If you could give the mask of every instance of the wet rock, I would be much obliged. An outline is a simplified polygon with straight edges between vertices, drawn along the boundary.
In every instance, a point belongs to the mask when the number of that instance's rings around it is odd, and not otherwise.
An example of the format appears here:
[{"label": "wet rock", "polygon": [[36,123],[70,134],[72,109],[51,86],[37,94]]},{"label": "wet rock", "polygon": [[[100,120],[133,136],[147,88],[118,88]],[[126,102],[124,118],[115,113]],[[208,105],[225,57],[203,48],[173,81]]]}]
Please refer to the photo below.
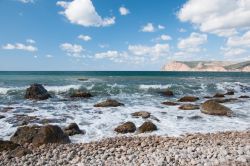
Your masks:
[{"label": "wet rock", "polygon": [[89,79],[85,78],[79,78],[78,81],[87,81]]},{"label": "wet rock", "polygon": [[75,92],[69,97],[74,98],[89,98],[93,97],[92,94],[91,94],[87,92],[78,91],[76,92]]},{"label": "wet rock", "polygon": [[199,98],[194,96],[185,96],[181,98],[177,101],[182,102],[194,102],[198,100],[199,100]]},{"label": "wet rock", "polygon": [[141,112],[137,112],[130,114],[134,117],[140,117],[145,118],[149,118],[151,114],[149,112],[143,111],[139,111]]},{"label": "wet rock", "polygon": [[41,100],[45,100],[51,97],[51,96],[45,88],[40,84],[32,84],[26,91],[25,97],[26,99]]},{"label": "wet rock", "polygon": [[234,102],[238,100],[235,98],[228,98],[226,99],[212,99],[215,101],[219,103],[223,103]]},{"label": "wet rock", "polygon": [[139,128],[139,133],[151,132],[157,130],[157,126],[153,123],[149,121],[148,122],[144,122]]},{"label": "wet rock", "polygon": [[113,130],[116,131],[118,133],[124,133],[122,134],[128,133],[132,133],[136,131],[136,127],[134,123],[130,122],[126,122],[126,123],[120,125]]},{"label": "wet rock", "polygon": [[166,101],[164,102],[161,103],[168,106],[173,106],[180,105],[178,103],[169,101]]},{"label": "wet rock", "polygon": [[13,124],[13,126],[21,126],[26,125],[28,124],[37,122],[39,119],[38,117],[34,116],[30,116],[22,114],[20,115],[14,115],[14,116],[7,119],[6,121],[11,124]]},{"label": "wet rock", "polygon": [[150,119],[154,120],[158,122],[160,122],[160,120],[156,117],[152,115],[151,114]]},{"label": "wet rock", "polygon": [[203,119],[201,118],[203,117],[196,115],[194,116],[188,117],[188,119],[193,120]]},{"label": "wet rock", "polygon": [[184,104],[180,106],[179,109],[184,110],[194,110],[199,109],[199,105],[189,104]]},{"label": "wet rock", "polygon": [[65,133],[69,136],[71,136],[79,134],[85,134],[85,131],[81,130],[80,130],[79,126],[75,123],[72,123],[64,129],[64,133]]},{"label": "wet rock", "polygon": [[14,109],[14,107],[5,107],[1,109],[1,112],[8,112]]},{"label": "wet rock", "polygon": [[1,116],[0,114],[0,119],[2,119],[6,117],[2,115]]},{"label": "wet rock", "polygon": [[231,116],[232,112],[228,107],[224,106],[213,100],[209,100],[205,102],[201,105],[201,112],[207,114],[211,115],[226,116]]},{"label": "wet rock", "polygon": [[203,98],[207,99],[211,99],[213,97],[209,96],[204,96]]},{"label": "wet rock", "polygon": [[250,96],[242,95],[244,96],[240,96],[239,98],[244,98],[242,99],[250,98]]},{"label": "wet rock", "polygon": [[234,95],[236,93],[233,91],[228,91],[228,92],[224,94],[226,95]]},{"label": "wet rock", "polygon": [[178,120],[185,118],[182,116],[178,116],[175,118],[180,119]]},{"label": "wet rock", "polygon": [[53,125],[48,125],[44,126],[29,126],[19,127],[12,137],[9,139],[13,142],[19,144],[31,143],[36,146],[43,145],[41,144],[56,143],[70,143],[70,140],[68,136],[64,133],[60,127]]},{"label": "wet rock", "polygon": [[10,141],[6,141],[0,140],[0,152],[5,151],[13,150],[19,146],[21,145],[14,143]]},{"label": "wet rock", "polygon": [[218,93],[216,93],[213,97],[217,98],[221,98],[225,97],[224,94]]},{"label": "wet rock", "polygon": [[124,106],[124,104],[117,101],[115,100],[109,99],[107,100],[102,102],[94,105],[94,107],[113,107]]},{"label": "wet rock", "polygon": [[172,91],[168,89],[167,90],[160,92],[163,96],[170,97],[174,96],[174,95],[173,91]]}]

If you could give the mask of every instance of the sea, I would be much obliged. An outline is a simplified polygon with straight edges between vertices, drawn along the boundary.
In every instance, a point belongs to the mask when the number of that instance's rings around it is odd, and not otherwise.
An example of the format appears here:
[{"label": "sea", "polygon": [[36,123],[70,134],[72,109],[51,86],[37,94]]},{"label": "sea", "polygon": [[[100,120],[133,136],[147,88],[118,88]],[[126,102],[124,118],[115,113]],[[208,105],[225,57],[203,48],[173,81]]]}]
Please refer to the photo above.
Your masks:
[{"label": "sea", "polygon": [[[7,140],[12,136],[18,127],[26,124],[22,122],[22,118],[29,117],[27,125],[43,125],[46,123],[57,125],[63,128],[73,122],[77,123],[81,129],[86,131],[86,135],[77,135],[70,137],[73,142],[78,143],[96,141],[106,138],[125,135],[117,134],[114,130],[115,127],[125,122],[130,121],[134,123],[138,128],[146,119],[132,117],[131,114],[138,111],[148,111],[155,118],[149,119],[157,126],[158,130],[151,133],[141,134],[136,133],[128,134],[124,136],[145,136],[150,135],[173,136],[178,136],[190,133],[206,133],[224,131],[241,131],[250,129],[250,99],[240,99],[234,102],[224,103],[224,105],[230,108],[234,113],[232,117],[206,115],[197,110],[181,110],[176,106],[166,106],[161,103],[165,101],[176,101],[180,98],[187,95],[196,96],[200,98],[195,104],[200,104],[207,100],[203,96],[212,96],[216,93],[225,93],[230,90],[234,90],[236,95],[230,96],[226,96],[226,98],[237,98],[243,95],[250,95],[250,73],[208,72],[184,72],[138,71],[77,71],[42,71],[26,72],[2,71],[0,74],[0,116],[5,117],[0,119],[0,139]],[[52,98],[42,101],[35,101],[24,99],[26,89],[33,83],[43,84],[52,96]],[[96,108],[93,105],[107,99],[114,99],[126,105],[114,108]],[[80,90],[90,92],[94,97],[87,99],[73,99],[69,97],[75,90]],[[161,92],[166,89],[170,89],[175,93],[175,97],[170,97],[162,96]],[[81,78],[86,78],[86,81],[80,81]]]}]

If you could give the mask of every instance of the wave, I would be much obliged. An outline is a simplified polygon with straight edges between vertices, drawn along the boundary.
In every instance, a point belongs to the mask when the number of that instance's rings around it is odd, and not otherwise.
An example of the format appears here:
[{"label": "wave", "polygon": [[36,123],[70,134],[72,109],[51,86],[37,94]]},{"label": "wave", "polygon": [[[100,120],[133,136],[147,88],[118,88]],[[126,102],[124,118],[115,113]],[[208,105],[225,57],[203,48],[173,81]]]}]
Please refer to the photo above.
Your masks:
[{"label": "wave", "polygon": [[27,88],[29,87],[0,87],[0,94],[4,95],[11,91],[21,91],[26,89]]},{"label": "wave", "polygon": [[52,92],[57,93],[66,92],[70,90],[71,89],[80,89],[82,85],[66,85],[62,86],[45,86],[45,89]]},{"label": "wave", "polygon": [[139,89],[145,90],[152,89],[166,89],[171,87],[171,85],[163,85],[159,84],[153,85],[149,85],[141,84],[143,85],[139,85]]}]

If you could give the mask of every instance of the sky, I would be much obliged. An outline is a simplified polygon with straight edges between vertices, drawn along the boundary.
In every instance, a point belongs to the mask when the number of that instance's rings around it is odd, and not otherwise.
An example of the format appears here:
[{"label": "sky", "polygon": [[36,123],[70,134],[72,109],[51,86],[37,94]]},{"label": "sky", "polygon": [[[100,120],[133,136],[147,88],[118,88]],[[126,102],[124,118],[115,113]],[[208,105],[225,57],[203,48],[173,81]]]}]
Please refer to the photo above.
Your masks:
[{"label": "sky", "polygon": [[108,70],[125,71],[138,70],[143,71],[160,70],[163,65],[172,61],[191,61],[206,60],[241,61],[250,60],[250,0],[147,0],[37,0],[0,0],[0,70],[9,71],[58,71],[104,71]]}]

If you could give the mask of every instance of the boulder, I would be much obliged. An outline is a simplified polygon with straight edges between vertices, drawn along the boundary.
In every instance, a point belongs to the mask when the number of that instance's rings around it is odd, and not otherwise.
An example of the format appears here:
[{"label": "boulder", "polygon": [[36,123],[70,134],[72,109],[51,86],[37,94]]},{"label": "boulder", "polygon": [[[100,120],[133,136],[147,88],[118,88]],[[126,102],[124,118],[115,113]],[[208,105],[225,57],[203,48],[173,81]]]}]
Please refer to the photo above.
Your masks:
[{"label": "boulder", "polygon": [[217,98],[221,98],[225,97],[224,94],[218,93],[216,93],[213,97]]},{"label": "boulder", "polygon": [[233,91],[228,91],[228,92],[224,94],[226,95],[234,95],[236,93]]},{"label": "boulder", "polygon": [[12,150],[10,156],[13,157],[19,157],[19,158],[28,154],[32,154],[32,151],[28,149],[21,146],[18,146],[16,149]]},{"label": "boulder", "polygon": [[145,118],[149,118],[151,114],[149,112],[143,111],[139,111],[141,112],[137,112],[130,114],[134,117],[140,117]]},{"label": "boulder", "polygon": [[43,145],[41,144],[56,143],[70,143],[70,140],[68,136],[63,132],[61,128],[55,125],[48,125],[44,126],[29,126],[19,127],[12,137],[9,139],[13,142],[19,144],[31,143],[36,146]]},{"label": "boulder", "polygon": [[243,96],[238,97],[240,98],[244,98],[242,99],[250,98],[249,96],[243,95]]},{"label": "boulder", "polygon": [[124,133],[122,134],[128,133],[132,133],[136,131],[136,127],[134,123],[130,122],[126,122],[126,123],[120,125],[113,130],[116,131],[118,133]]},{"label": "boulder", "polygon": [[179,109],[184,110],[195,110],[199,109],[199,105],[189,104],[184,104],[180,106]]},{"label": "boulder", "polygon": [[32,84],[26,91],[25,97],[26,99],[41,100],[45,100],[51,97],[51,96],[45,88],[40,84]]},{"label": "boulder", "polygon": [[213,100],[209,100],[205,102],[201,105],[201,112],[205,114],[213,115],[224,116],[231,116],[232,112],[228,107],[224,106]]},{"label": "boulder", "polygon": [[115,100],[109,99],[107,100],[102,102],[94,105],[94,107],[113,107],[124,106],[124,104],[117,101]]},{"label": "boulder", "polygon": [[68,136],[72,136],[78,134],[85,134],[85,131],[81,130],[80,130],[79,126],[75,123],[72,123],[64,129],[64,134],[65,132]]},{"label": "boulder", "polygon": [[168,89],[167,90],[160,92],[163,96],[170,97],[174,96],[174,95],[173,91],[172,91]]},{"label": "boulder", "polygon": [[185,96],[181,98],[177,101],[182,102],[194,102],[198,100],[199,100],[199,98],[194,96]]},{"label": "boulder", "polygon": [[148,122],[144,122],[139,128],[139,133],[151,132],[157,130],[157,126],[153,123],[149,121]]},{"label": "boulder", "polygon": [[169,101],[166,101],[164,102],[161,103],[168,106],[173,106],[180,105],[178,103]]},{"label": "boulder", "polygon": [[16,149],[16,148],[21,145],[14,143],[10,141],[6,141],[0,140],[0,152],[4,151],[8,151]]},{"label": "boulder", "polygon": [[91,94],[87,92],[78,91],[76,92],[75,92],[69,97],[74,98],[88,98],[93,97],[92,94]]}]

